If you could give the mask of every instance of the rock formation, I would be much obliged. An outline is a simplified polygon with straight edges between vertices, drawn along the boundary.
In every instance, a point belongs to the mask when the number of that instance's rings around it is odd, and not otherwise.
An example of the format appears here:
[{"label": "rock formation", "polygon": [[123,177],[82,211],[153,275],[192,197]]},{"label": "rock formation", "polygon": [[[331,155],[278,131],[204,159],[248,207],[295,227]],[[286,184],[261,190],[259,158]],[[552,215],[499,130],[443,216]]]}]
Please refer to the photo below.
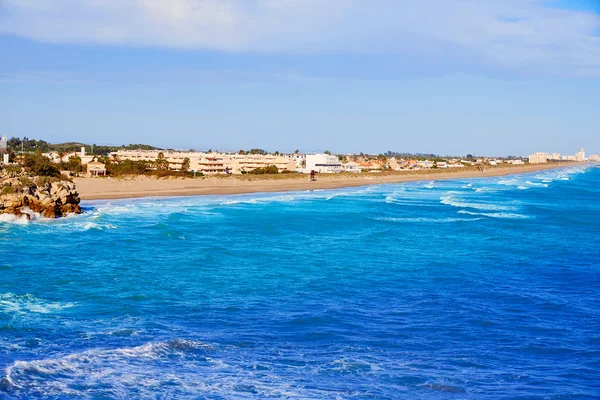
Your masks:
[{"label": "rock formation", "polygon": [[19,217],[24,216],[29,219],[37,213],[44,217],[53,218],[64,216],[70,213],[81,213],[79,194],[72,182],[55,178],[33,176],[23,170],[18,171],[3,169],[0,173],[0,214],[13,214]]}]

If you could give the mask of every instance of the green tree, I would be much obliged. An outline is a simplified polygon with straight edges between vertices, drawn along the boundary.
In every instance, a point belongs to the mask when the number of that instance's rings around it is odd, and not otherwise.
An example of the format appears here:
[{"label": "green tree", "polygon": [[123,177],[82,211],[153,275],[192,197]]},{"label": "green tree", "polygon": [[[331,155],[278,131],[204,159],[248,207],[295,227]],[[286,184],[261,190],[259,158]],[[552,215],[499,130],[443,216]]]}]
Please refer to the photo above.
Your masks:
[{"label": "green tree", "polygon": [[51,162],[51,160],[46,157],[42,155],[40,151],[24,155],[23,164],[24,167],[34,174],[40,176],[45,176],[56,177],[60,175],[60,171],[57,165]]},{"label": "green tree", "polygon": [[189,172],[188,171],[190,167],[190,159],[187,157],[185,157],[182,163],[180,171],[183,173]]},{"label": "green tree", "polygon": [[325,150],[324,154],[331,155],[331,152],[329,150]]},{"label": "green tree", "polygon": [[295,154],[299,154],[299,152],[300,152],[297,148],[294,153]]},{"label": "green tree", "polygon": [[160,171],[164,171],[168,170],[169,166],[169,163],[165,156],[163,152],[159,152],[157,158],[155,162],[155,168]]},{"label": "green tree", "polygon": [[78,173],[83,171],[82,161],[80,157],[77,155],[75,155],[70,157],[65,165],[66,169],[70,171]]}]

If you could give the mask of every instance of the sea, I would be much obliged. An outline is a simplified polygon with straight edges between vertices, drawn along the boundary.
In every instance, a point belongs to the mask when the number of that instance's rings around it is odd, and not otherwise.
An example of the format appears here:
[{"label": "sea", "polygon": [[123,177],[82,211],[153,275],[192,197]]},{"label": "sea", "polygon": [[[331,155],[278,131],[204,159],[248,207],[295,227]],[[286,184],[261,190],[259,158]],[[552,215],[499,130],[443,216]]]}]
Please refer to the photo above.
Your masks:
[{"label": "sea", "polygon": [[0,223],[0,399],[554,399],[600,399],[600,167],[592,164],[503,177],[418,182],[328,190],[238,195],[142,199],[83,202],[84,214],[55,220],[27,220],[3,217]]}]

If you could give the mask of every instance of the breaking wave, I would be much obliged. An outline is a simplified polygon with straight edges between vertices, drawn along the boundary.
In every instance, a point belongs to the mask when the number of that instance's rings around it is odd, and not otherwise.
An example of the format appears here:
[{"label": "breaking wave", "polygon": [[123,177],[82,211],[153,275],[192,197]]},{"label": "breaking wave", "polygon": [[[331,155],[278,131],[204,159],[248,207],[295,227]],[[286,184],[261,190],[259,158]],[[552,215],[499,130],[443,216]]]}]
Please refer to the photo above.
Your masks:
[{"label": "breaking wave", "polygon": [[529,216],[521,214],[513,213],[484,213],[472,212],[464,210],[461,210],[457,213],[461,214],[486,217],[492,218],[507,219],[526,219],[530,218]]},{"label": "breaking wave", "polygon": [[75,306],[75,304],[70,302],[65,303],[57,302],[52,302],[40,299],[30,294],[19,295],[11,293],[7,293],[3,294],[0,294],[0,312],[16,314],[27,314],[31,313],[46,314],[60,311],[64,309],[70,308]]},{"label": "breaking wave", "polygon": [[443,204],[448,205],[459,208],[468,208],[480,210],[495,211],[513,211],[518,209],[517,207],[513,206],[500,205],[491,203],[476,203],[463,201],[462,199],[459,199],[452,195],[441,196],[440,201]]}]

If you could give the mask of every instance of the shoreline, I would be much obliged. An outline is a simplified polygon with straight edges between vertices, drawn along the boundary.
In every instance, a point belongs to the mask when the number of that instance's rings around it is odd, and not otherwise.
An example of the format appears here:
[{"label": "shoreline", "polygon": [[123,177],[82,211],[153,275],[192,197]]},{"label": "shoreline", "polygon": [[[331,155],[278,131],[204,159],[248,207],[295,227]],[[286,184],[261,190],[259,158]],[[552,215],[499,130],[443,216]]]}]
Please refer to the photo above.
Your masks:
[{"label": "shoreline", "polygon": [[74,178],[81,200],[109,200],[151,197],[167,197],[261,193],[332,189],[432,180],[444,180],[485,178],[520,174],[586,164],[584,163],[571,162],[558,164],[541,164],[518,166],[489,167],[485,172],[470,168],[462,171],[444,169],[413,172],[371,173],[349,175],[329,174],[318,175],[316,182],[310,182],[307,175],[293,176],[277,179],[264,176],[252,180],[244,176],[189,178],[161,179],[145,176],[137,176],[121,178]]}]

